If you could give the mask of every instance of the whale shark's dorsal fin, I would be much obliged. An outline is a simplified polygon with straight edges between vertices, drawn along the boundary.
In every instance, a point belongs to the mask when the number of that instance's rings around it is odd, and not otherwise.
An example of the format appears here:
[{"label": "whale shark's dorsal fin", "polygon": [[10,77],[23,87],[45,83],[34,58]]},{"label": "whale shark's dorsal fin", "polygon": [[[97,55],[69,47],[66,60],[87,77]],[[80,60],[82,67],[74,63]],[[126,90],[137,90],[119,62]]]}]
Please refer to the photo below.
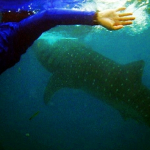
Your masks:
[{"label": "whale shark's dorsal fin", "polygon": [[[136,61],[131,63],[125,64],[123,70],[124,68],[124,73],[125,77],[127,77],[130,83],[135,84],[133,83],[140,84],[141,84],[142,76],[145,64],[146,63],[142,60],[138,61]],[[123,119],[125,120],[129,119],[134,117],[133,116],[131,117],[131,116],[130,112],[126,111],[127,109],[128,111],[127,107],[126,110],[119,109],[118,110],[120,113]],[[133,119],[135,119],[139,122],[141,122],[141,118],[139,118],[139,116],[135,118]],[[136,116],[135,114],[134,118]],[[132,114],[134,113],[133,111]]]},{"label": "whale shark's dorsal fin", "polygon": [[137,61],[124,65],[124,70],[126,73],[129,80],[133,82],[132,83],[138,82],[136,83],[141,83],[143,72],[145,64],[146,63],[142,60],[138,61]]}]

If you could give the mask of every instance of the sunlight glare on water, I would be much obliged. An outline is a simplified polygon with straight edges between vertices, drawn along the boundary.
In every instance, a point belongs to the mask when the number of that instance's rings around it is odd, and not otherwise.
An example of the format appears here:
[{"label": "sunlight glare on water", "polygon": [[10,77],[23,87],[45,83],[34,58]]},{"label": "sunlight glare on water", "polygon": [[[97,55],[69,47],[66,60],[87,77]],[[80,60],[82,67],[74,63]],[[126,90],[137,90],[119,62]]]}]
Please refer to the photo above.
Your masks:
[{"label": "sunlight glare on water", "polygon": [[[129,34],[130,35],[134,35],[142,33],[144,31],[149,28],[150,24],[150,22],[148,10],[150,10],[149,5],[149,0],[141,1],[143,0],[133,0],[135,1],[127,0],[92,0],[94,1],[87,2],[82,5],[83,6],[82,9],[85,10],[98,10],[113,9],[121,7],[126,7],[126,10],[123,12],[132,12],[133,14],[136,18],[132,25],[125,27],[126,28],[118,32],[124,32]],[[100,28],[104,29],[100,26],[96,26],[95,29]],[[100,30],[96,30],[99,32],[100,32]]]},{"label": "sunlight glare on water", "polygon": [[139,34],[143,32],[144,31],[149,28],[150,24],[150,21],[148,13],[146,12],[147,6],[148,5],[144,5],[138,8],[136,7],[136,3],[133,3],[133,4],[128,7],[127,6],[126,13],[127,11],[130,12],[132,11],[134,15],[136,18],[136,19],[133,23],[133,25],[131,25],[129,31],[127,31],[131,34]]}]

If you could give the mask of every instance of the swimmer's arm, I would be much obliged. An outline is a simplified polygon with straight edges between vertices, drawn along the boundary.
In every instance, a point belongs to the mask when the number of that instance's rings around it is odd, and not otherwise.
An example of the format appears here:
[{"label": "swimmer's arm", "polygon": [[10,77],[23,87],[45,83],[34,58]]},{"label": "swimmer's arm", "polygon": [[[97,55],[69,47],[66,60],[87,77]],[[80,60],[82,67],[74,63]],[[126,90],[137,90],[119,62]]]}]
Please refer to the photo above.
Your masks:
[{"label": "swimmer's arm", "polygon": [[72,25],[76,24],[85,25],[101,25],[110,30],[115,30],[120,29],[125,25],[127,25],[132,24],[132,20],[133,20],[136,18],[132,16],[131,17],[132,13],[118,13],[118,11],[126,10],[125,9],[125,7],[123,7],[116,9],[112,9],[103,11],[99,12],[101,11],[94,12],[96,11],[84,11],[76,10],[58,9],[54,9],[46,10],[37,14],[34,15],[20,22],[20,26],[23,28],[31,30],[34,32],[35,29],[36,33],[40,33],[48,30],[53,27],[57,25]]},{"label": "swimmer's arm", "polygon": [[77,25],[75,24],[82,25],[94,25],[93,19],[94,20],[95,11],[81,11],[77,10],[59,9],[51,9],[49,10],[45,10],[34,15],[25,19],[20,22],[20,29],[23,30],[30,30],[34,32],[35,31],[40,33],[48,30],[58,25]]}]

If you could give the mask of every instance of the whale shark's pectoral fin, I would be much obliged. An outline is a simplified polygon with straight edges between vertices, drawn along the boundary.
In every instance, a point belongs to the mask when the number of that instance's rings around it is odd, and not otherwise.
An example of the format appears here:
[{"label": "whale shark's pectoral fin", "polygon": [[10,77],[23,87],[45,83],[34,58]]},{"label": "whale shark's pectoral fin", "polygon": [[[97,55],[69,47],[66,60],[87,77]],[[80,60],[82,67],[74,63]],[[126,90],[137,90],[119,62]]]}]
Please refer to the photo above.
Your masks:
[{"label": "whale shark's pectoral fin", "polygon": [[45,89],[44,96],[44,100],[45,104],[49,104],[48,103],[51,99],[55,92],[61,89],[62,88],[69,87],[69,83],[65,75],[64,77],[61,73],[62,72],[58,72],[56,73],[55,73],[51,76],[47,85]]}]

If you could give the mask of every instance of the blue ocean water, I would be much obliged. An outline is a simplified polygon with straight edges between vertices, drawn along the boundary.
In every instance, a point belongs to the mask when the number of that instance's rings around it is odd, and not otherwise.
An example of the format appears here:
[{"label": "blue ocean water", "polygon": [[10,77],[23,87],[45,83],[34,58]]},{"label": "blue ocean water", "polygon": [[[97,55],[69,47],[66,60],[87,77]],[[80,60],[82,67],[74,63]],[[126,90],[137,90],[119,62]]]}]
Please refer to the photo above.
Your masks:
[{"label": "blue ocean water", "polygon": [[[65,88],[57,92],[49,105],[45,105],[43,101],[44,90],[51,75],[38,61],[31,47],[27,51],[22,57],[19,63],[6,71],[0,76],[0,150],[65,150],[146,150],[150,150],[150,128],[131,119],[127,120],[123,119],[117,110],[86,93],[80,90]],[[149,37],[150,33],[149,24],[149,15],[146,11],[147,15],[138,16],[146,19],[139,25],[137,21],[132,27],[126,27],[120,31],[115,31],[111,32],[101,28],[85,26],[59,26],[48,31],[45,37],[54,42],[59,38],[78,38],[90,46],[96,51],[113,60],[121,64],[125,64],[142,59],[145,61],[145,66],[142,81],[149,89],[150,87],[150,46]],[[90,1],[69,1],[65,0],[59,1],[48,0],[42,1],[21,0],[18,4],[18,0],[13,1],[9,0],[5,1],[0,0],[0,7],[1,11],[26,9],[33,10],[37,9],[40,10],[53,7],[65,7],[74,8],[81,7],[83,3],[85,4]],[[28,119],[37,112],[40,113],[31,120]]]}]

